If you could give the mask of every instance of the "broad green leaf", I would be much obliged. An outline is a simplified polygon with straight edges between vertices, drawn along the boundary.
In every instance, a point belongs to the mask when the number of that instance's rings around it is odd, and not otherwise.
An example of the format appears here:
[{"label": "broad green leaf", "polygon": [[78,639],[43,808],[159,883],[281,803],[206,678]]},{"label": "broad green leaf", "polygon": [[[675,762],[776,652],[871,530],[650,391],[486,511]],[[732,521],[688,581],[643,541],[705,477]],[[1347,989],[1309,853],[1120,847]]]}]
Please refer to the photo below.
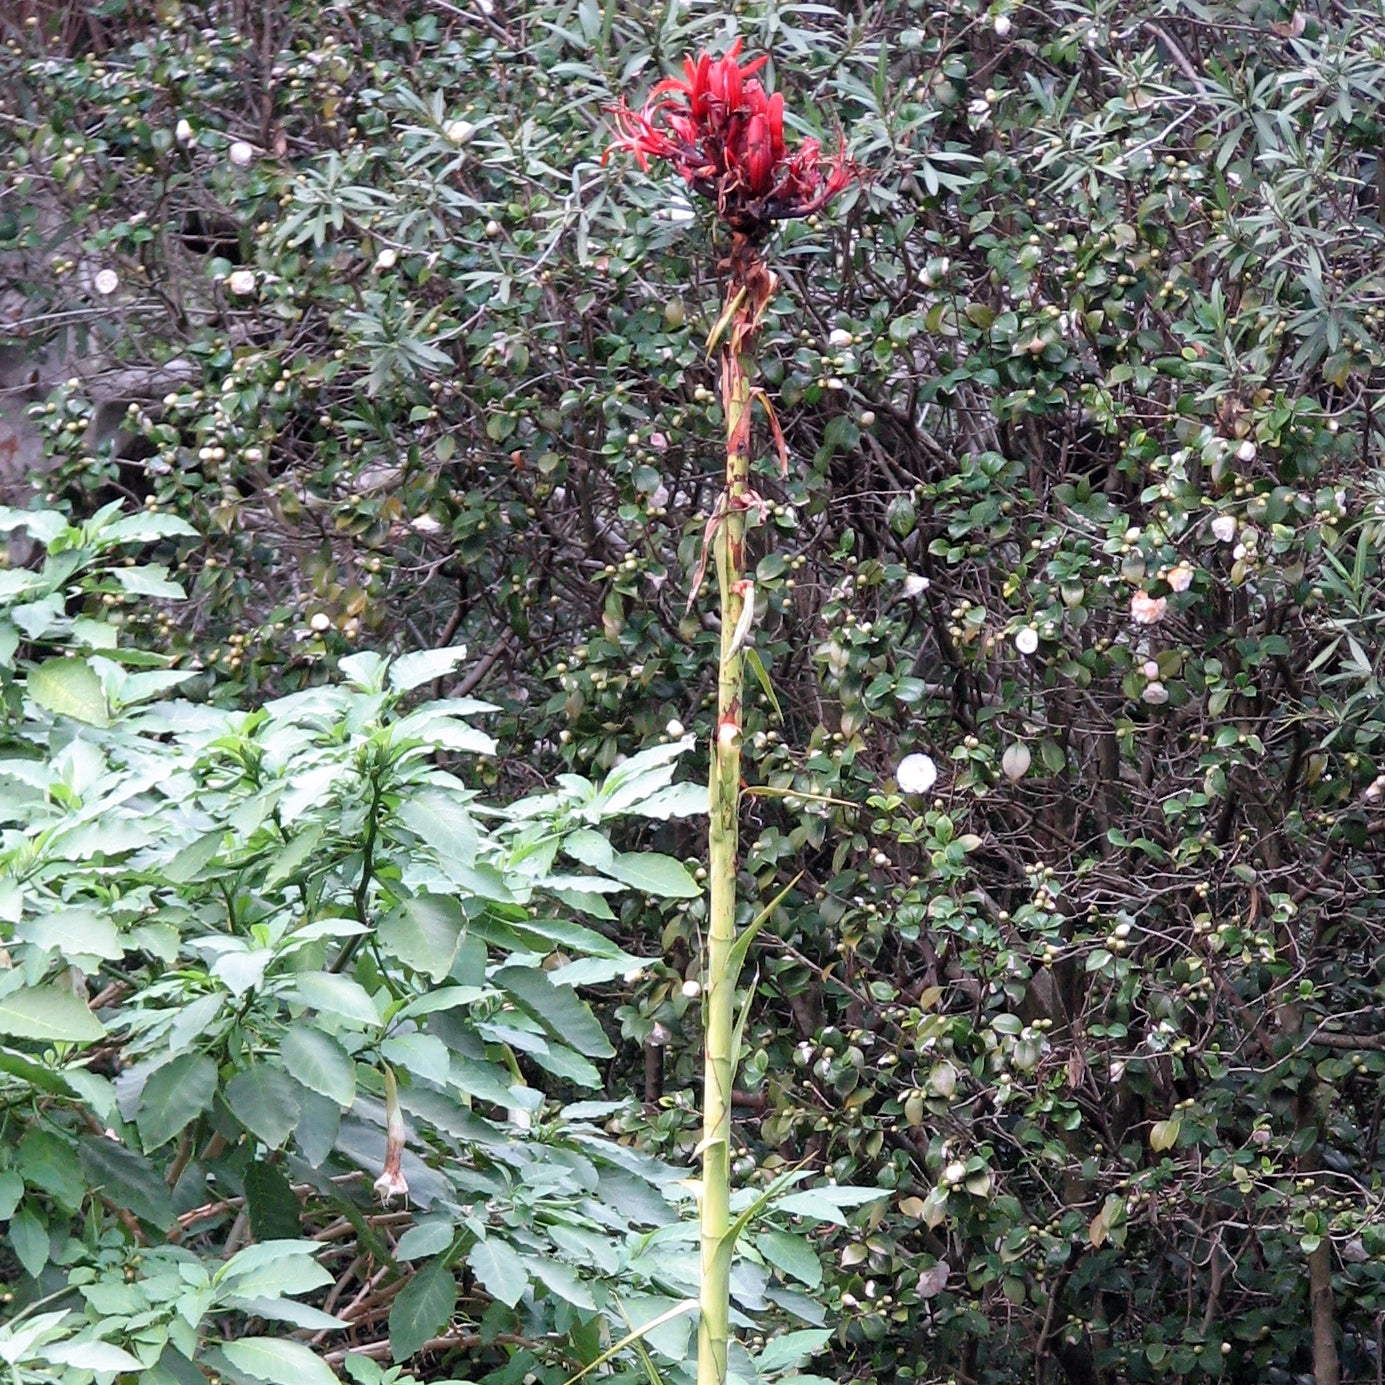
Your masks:
[{"label": "broad green leaf", "polygon": [[309,825],[269,859],[263,881],[263,888],[272,889],[295,876],[307,861],[312,858],[325,831],[325,824],[315,823]]},{"label": "broad green leaf", "polygon": [[588,1005],[567,986],[555,986],[542,969],[511,966],[494,973],[493,981],[520,1001],[552,1033],[580,1053],[592,1058],[609,1058],[615,1052],[604,1030]]},{"label": "broad green leaf", "polygon": [[421,1078],[441,1086],[448,1082],[450,1073],[450,1057],[445,1044],[434,1035],[417,1032],[390,1036],[380,1044],[381,1055],[391,1064],[417,1078]]},{"label": "broad green leaf", "polygon": [[450,864],[472,866],[475,862],[479,838],[478,828],[464,806],[440,791],[423,791],[402,803],[396,815],[400,821],[436,852],[445,869]]},{"label": "broad green leaf", "polygon": [[466,923],[459,904],[453,897],[434,894],[422,894],[404,901],[380,922],[377,931],[378,941],[383,950],[438,983],[444,979],[451,968]]},{"label": "broad green leaf", "polygon": [[443,1259],[434,1259],[418,1271],[396,1297],[389,1316],[389,1340],[394,1361],[407,1361],[430,1339],[441,1334],[449,1323],[458,1297],[457,1283],[452,1270]]},{"label": "broad green leaf", "polygon": [[48,1261],[50,1249],[49,1233],[37,1214],[26,1204],[9,1220],[8,1237],[11,1248],[26,1272],[36,1279]]},{"label": "broad green leaf", "polygon": [[768,1374],[785,1370],[817,1352],[831,1339],[832,1333],[830,1329],[805,1329],[782,1334],[770,1340],[756,1359],[756,1366],[760,1373]]},{"label": "broad green leaf", "polygon": [[43,1191],[68,1210],[75,1211],[81,1206],[86,1190],[85,1183],[76,1150],[57,1134],[32,1126],[20,1141],[15,1152],[15,1167],[30,1187]]},{"label": "broad green leaf", "polygon": [[54,714],[99,727],[108,726],[110,720],[106,697],[100,678],[84,659],[59,657],[47,660],[29,672],[26,684],[26,692],[40,706]]},{"label": "broad green leaf", "polygon": [[298,999],[313,1008],[375,1029],[381,1024],[381,1018],[371,997],[357,981],[349,977],[328,972],[302,972],[294,978]]},{"label": "broad green leaf", "polygon": [[118,1206],[128,1208],[138,1218],[165,1232],[173,1222],[174,1215],[170,1192],[165,1182],[149,1159],[120,1143],[102,1136],[94,1136],[82,1140],[79,1146],[79,1158],[89,1186]]},{"label": "broad green leaf", "polygon": [[423,684],[444,677],[452,671],[467,655],[467,646],[456,646],[441,649],[416,651],[394,660],[389,667],[389,685],[397,691],[409,691]]},{"label": "broad green leaf", "polygon": [[756,1239],[756,1246],[767,1261],[810,1288],[816,1288],[822,1278],[822,1267],[818,1256],[806,1238],[777,1230],[760,1232]]},{"label": "broad green leaf", "polygon": [[222,1343],[221,1350],[234,1366],[253,1378],[275,1385],[339,1385],[337,1377],[321,1358],[305,1345],[289,1340],[264,1337],[246,1337]]},{"label": "broad green leaf", "polygon": [[468,1254],[467,1260],[476,1277],[492,1298],[514,1308],[528,1283],[528,1276],[520,1264],[513,1247],[503,1242],[489,1239],[475,1243]]},{"label": "broad green leaf", "polygon": [[652,852],[619,854],[607,869],[607,873],[620,882],[649,895],[667,898],[696,898],[702,894],[702,890],[683,865],[672,857]]},{"label": "broad green leaf", "polygon": [[46,951],[55,951],[67,961],[86,956],[115,961],[125,954],[116,926],[109,916],[93,908],[75,907],[24,919],[15,931],[16,939]]},{"label": "broad green leaf", "polygon": [[887,1190],[846,1186],[824,1186],[787,1195],[775,1203],[775,1210],[841,1225],[848,1225],[841,1209],[856,1207],[890,1195]]},{"label": "broad green leaf", "polygon": [[81,1370],[112,1373],[138,1371],[142,1370],[142,1363],[135,1357],[113,1344],[102,1341],[66,1341],[47,1344],[43,1349],[43,1357],[49,1362]]},{"label": "broad green leaf", "polygon": [[399,1239],[396,1249],[396,1257],[402,1261],[420,1260],[439,1253],[451,1246],[454,1236],[451,1219],[440,1217],[430,1217],[405,1231]]},{"label": "broad green leaf", "polygon": [[105,1028],[84,1002],[71,990],[53,985],[40,985],[19,990],[0,998],[0,1033],[18,1037],[42,1040],[79,1042],[99,1040],[105,1036]]},{"label": "broad green leaf", "polygon": [[266,1160],[257,1160],[248,1166],[243,1177],[247,1212],[253,1237],[260,1242],[295,1237],[300,1231],[301,1207],[283,1168]]},{"label": "broad green leaf", "polygon": [[[304,1294],[333,1282],[333,1275],[309,1254],[280,1252],[274,1259],[245,1267],[244,1272],[226,1273],[222,1279],[222,1291],[240,1297],[275,1297]],[[292,1241],[270,1241],[263,1243],[278,1246],[298,1244]]]},{"label": "broad green leaf", "polygon": [[237,1073],[224,1087],[224,1100],[234,1116],[271,1150],[279,1149],[297,1124],[300,1114],[297,1085],[287,1073],[267,1062],[257,1062]]},{"label": "broad green leaf", "polygon": [[336,1040],[309,1024],[303,1023],[290,1028],[281,1045],[280,1058],[285,1068],[294,1079],[309,1090],[334,1100],[341,1107],[349,1107],[355,1098],[356,1083],[354,1062]]},{"label": "broad green leaf", "polygon": [[580,1309],[593,1312],[596,1306],[588,1287],[571,1267],[554,1260],[541,1260],[531,1256],[516,1257],[525,1268],[553,1294]]},{"label": "broad green leaf", "polygon": [[135,1118],[145,1152],[154,1150],[179,1134],[190,1123],[211,1106],[217,1087],[218,1073],[216,1063],[208,1056],[197,1052],[184,1052],[152,1073],[144,1084]]}]

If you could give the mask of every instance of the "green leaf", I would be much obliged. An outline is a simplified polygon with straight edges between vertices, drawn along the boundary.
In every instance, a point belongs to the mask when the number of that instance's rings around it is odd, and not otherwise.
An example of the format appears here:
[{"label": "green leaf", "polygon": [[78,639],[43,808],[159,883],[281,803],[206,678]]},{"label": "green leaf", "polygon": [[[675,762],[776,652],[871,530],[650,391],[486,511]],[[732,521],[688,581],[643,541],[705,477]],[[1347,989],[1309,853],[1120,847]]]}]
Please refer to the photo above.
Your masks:
[{"label": "green leaf", "polygon": [[290,1029],[281,1043],[280,1058],[285,1068],[294,1079],[309,1090],[331,1099],[342,1107],[349,1107],[354,1100],[356,1088],[355,1065],[351,1058],[333,1038],[309,1024],[299,1024]]},{"label": "green leaf", "polygon": [[478,1242],[470,1249],[467,1260],[476,1277],[492,1298],[512,1308],[517,1304],[528,1283],[528,1277],[518,1260],[513,1247],[500,1242],[486,1240]]},{"label": "green leaf", "polygon": [[594,1058],[608,1058],[616,1053],[603,1028],[588,1006],[570,987],[554,985],[544,971],[538,968],[508,966],[495,973],[493,981],[519,1000],[552,1034],[583,1055]]},{"label": "green leaf", "polygon": [[817,1188],[789,1194],[776,1203],[776,1210],[841,1225],[848,1225],[841,1209],[855,1207],[889,1196],[885,1189],[844,1186],[823,1186]]},{"label": "green leaf", "polygon": [[467,655],[466,645],[440,649],[417,651],[403,656],[393,661],[389,669],[389,682],[391,687],[398,691],[409,691],[423,684],[444,677],[452,671]]},{"label": "green leaf", "polygon": [[30,671],[26,684],[26,692],[39,706],[54,714],[99,727],[110,725],[109,710],[100,677],[84,659],[58,657],[49,659]]},{"label": "green leaf", "polygon": [[669,898],[696,898],[702,894],[702,890],[682,864],[671,857],[654,852],[620,853],[607,869],[607,873],[613,878],[648,895]]},{"label": "green leaf", "polygon": [[441,982],[450,971],[465,925],[465,919],[458,901],[449,896],[422,894],[404,901],[380,922],[377,931],[378,943],[390,954],[435,982]]},{"label": "green leaf", "polygon": [[273,1385],[339,1385],[337,1378],[325,1362],[306,1346],[294,1341],[264,1337],[247,1337],[223,1343],[220,1349],[237,1369],[258,1380],[269,1382]]},{"label": "green leaf", "polygon": [[26,918],[15,930],[16,939],[43,950],[57,952],[65,961],[86,957],[114,960],[121,958],[124,952],[116,926],[109,916],[92,908],[78,907]]},{"label": "green leaf", "polygon": [[86,1191],[85,1181],[75,1149],[55,1133],[34,1127],[25,1134],[15,1153],[15,1166],[29,1186],[47,1193],[66,1209],[74,1211],[80,1208]]},{"label": "green leaf", "polygon": [[25,1271],[32,1277],[37,1278],[48,1261],[50,1249],[49,1233],[37,1214],[26,1204],[10,1219],[8,1231],[10,1245]]},{"label": "green leaf", "polygon": [[218,1076],[217,1066],[209,1056],[195,1052],[184,1052],[163,1065],[150,1075],[143,1088],[135,1118],[145,1152],[152,1151],[178,1135],[190,1123],[210,1107],[216,1093]]},{"label": "green leaf", "polygon": [[105,1035],[106,1029],[82,1000],[71,990],[51,985],[23,988],[0,999],[0,1034],[43,1040],[80,1042],[101,1040]]},{"label": "green leaf", "polygon": [[755,1243],[760,1252],[768,1262],[810,1288],[815,1288],[822,1281],[822,1267],[818,1256],[806,1238],[779,1230],[769,1230],[759,1234]]},{"label": "green leaf", "polygon": [[271,1150],[280,1148],[299,1120],[300,1110],[297,1086],[287,1073],[267,1062],[257,1062],[239,1072],[225,1085],[224,1098],[233,1115]]},{"label": "green leaf", "polygon": [[[287,1177],[280,1167],[265,1161],[255,1161],[248,1166],[243,1178],[247,1212],[252,1232],[258,1242],[295,1238],[301,1230],[300,1218],[301,1208]],[[331,1282],[331,1276],[313,1262],[313,1270],[326,1275],[326,1282]],[[296,1288],[288,1292],[302,1292]]]},{"label": "green leaf", "polygon": [[807,1329],[785,1333],[772,1339],[756,1359],[757,1370],[762,1374],[766,1374],[783,1371],[821,1350],[832,1335],[831,1329]]},{"label": "green leaf", "polygon": [[100,1341],[64,1341],[46,1344],[41,1351],[46,1361],[85,1371],[111,1373],[138,1371],[142,1370],[142,1363],[129,1353],[111,1343]]},{"label": "green leaf", "polygon": [[440,791],[425,791],[402,803],[397,813],[398,820],[423,840],[437,855],[445,870],[451,865],[472,866],[475,862],[479,838],[478,829],[464,806]]},{"label": "green leaf", "polygon": [[381,1018],[370,996],[362,986],[352,978],[327,972],[305,972],[295,976],[295,986],[298,999],[315,1009],[362,1024],[371,1029],[380,1027]]},{"label": "green leaf", "polygon": [[138,1218],[165,1233],[174,1221],[174,1212],[169,1189],[149,1159],[122,1144],[101,1136],[81,1140],[79,1147],[79,1158],[90,1189],[99,1192],[114,1205],[127,1208]]},{"label": "green leaf", "polygon": [[453,1242],[453,1227],[448,1217],[431,1217],[406,1230],[400,1238],[396,1248],[396,1257],[403,1262],[427,1258],[446,1250]]},{"label": "green leaf", "polygon": [[418,1271],[395,1299],[389,1315],[389,1337],[392,1356],[397,1363],[408,1360],[431,1338],[440,1335],[450,1321],[458,1296],[455,1276],[445,1260],[435,1259]]}]

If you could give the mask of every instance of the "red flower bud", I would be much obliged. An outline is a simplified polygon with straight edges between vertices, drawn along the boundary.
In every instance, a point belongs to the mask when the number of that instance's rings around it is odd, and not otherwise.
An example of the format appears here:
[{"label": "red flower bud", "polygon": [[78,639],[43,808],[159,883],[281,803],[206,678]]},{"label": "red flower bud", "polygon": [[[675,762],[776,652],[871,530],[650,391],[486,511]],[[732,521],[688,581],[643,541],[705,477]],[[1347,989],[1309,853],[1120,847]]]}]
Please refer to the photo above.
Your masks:
[{"label": "red flower bud", "polygon": [[617,135],[611,147],[632,153],[643,170],[653,158],[670,162],[695,192],[716,200],[718,212],[737,230],[761,236],[775,220],[807,216],[818,210],[860,174],[840,150],[827,170],[823,170],[818,141],[807,139],[790,155],[784,140],[784,102],[781,93],[768,94],[754,76],[769,60],[763,56],[740,64],[740,40],[715,61],[705,52],[684,62],[684,79],[669,78],[657,83],[644,107],[634,111],[623,103],[612,111]]}]

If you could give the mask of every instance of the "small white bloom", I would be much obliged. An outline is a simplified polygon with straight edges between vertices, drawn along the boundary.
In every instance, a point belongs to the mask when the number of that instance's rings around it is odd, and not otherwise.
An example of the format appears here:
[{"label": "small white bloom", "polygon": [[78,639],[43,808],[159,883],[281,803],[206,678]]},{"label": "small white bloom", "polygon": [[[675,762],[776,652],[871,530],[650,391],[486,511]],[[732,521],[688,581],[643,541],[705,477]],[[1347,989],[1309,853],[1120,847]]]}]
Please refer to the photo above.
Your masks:
[{"label": "small white bloom", "polygon": [[669,492],[667,486],[660,482],[649,496],[648,502],[651,509],[660,510],[669,504]]},{"label": "small white bloom", "polygon": [[925,794],[934,786],[938,777],[937,766],[931,757],[924,753],[916,752],[903,757],[896,770],[896,781],[901,792],[908,794]]},{"label": "small white bloom", "polygon": [[376,272],[383,272],[393,268],[397,262],[397,252],[391,248],[386,248],[381,250],[377,256],[374,266]]},{"label": "small white bloom", "polygon": [[966,1176],[966,1165],[959,1161],[954,1161],[946,1166],[943,1172],[943,1182],[951,1184],[960,1184]]},{"label": "small white bloom", "polygon": [[993,25],[995,34],[1000,38],[1005,39],[1011,31],[1012,23],[1008,15],[1002,14],[995,17]]},{"label": "small white bloom", "polygon": [[1234,540],[1237,530],[1237,524],[1235,518],[1229,515],[1220,515],[1213,519],[1210,526],[1213,534],[1218,540],[1224,543],[1228,543]]},{"label": "small white bloom", "polygon": [[1169,701],[1169,693],[1161,682],[1155,681],[1147,684],[1142,694],[1143,700],[1147,703],[1155,705],[1161,705]]},{"label": "small white bloom", "polygon": [[1249,550],[1244,543],[1237,543],[1232,552],[1233,559],[1237,561],[1243,560],[1247,555]]},{"label": "small white bloom", "polygon": [[907,597],[916,598],[928,590],[931,584],[929,579],[924,574],[910,573],[905,578],[903,584],[903,591]]},{"label": "small white bloom", "polygon": [[175,136],[178,141],[185,144],[191,141],[194,136],[194,131],[190,122],[185,118],[180,118],[177,122],[175,128]]},{"label": "small white bloom", "polygon": [[623,975],[623,980],[628,984],[632,984],[638,981],[643,974],[643,967],[635,967],[627,970]]},{"label": "small white bloom", "polygon": [[1026,774],[1032,762],[1031,753],[1026,745],[1021,742],[1016,742],[1007,747],[1002,757],[1002,769],[1009,781],[1016,782]]},{"label": "small white bloom", "polygon": [[1177,593],[1187,591],[1191,584],[1194,575],[1191,566],[1186,563],[1179,563],[1168,572],[1166,580],[1173,591]]},{"label": "small white bloom", "polygon": [[95,275],[94,286],[97,292],[103,296],[107,296],[115,292],[119,285],[119,277],[114,269],[106,268],[101,270]]},{"label": "small white bloom", "polygon": [[687,980],[682,985],[681,992],[684,997],[691,1000],[699,997],[701,993],[701,987],[699,982],[695,980]]},{"label": "small white bloom", "polygon": [[470,143],[475,136],[476,128],[473,123],[465,120],[458,119],[451,122],[447,125],[445,133],[450,142],[458,146],[464,146]]},{"label": "small white bloom", "polygon": [[829,335],[828,343],[831,348],[839,350],[851,346],[853,342],[852,332],[842,328],[834,328]]},{"label": "small white bloom", "polygon": [[684,724],[679,720],[674,718],[668,721],[665,729],[667,734],[671,740],[680,739],[686,734]]},{"label": "small white bloom", "polygon": [[437,519],[430,515],[426,514],[417,517],[410,523],[415,532],[423,534],[435,534],[441,531],[443,526]]},{"label": "small white bloom", "polygon": [[322,633],[328,630],[332,624],[330,616],[324,612],[317,612],[312,617],[309,623],[312,630],[318,633]]},{"label": "small white bloom", "polygon": [[1241,462],[1248,463],[1254,460],[1257,455],[1257,447],[1253,440],[1246,439],[1237,447],[1236,456]]},{"label": "small white bloom", "polygon": [[1015,646],[1019,653],[1026,656],[1034,654],[1037,650],[1040,642],[1037,630],[1031,626],[1027,626],[1020,629],[1014,637]]},{"label": "small white bloom", "polygon": [[1144,591],[1138,591],[1132,595],[1130,603],[1131,618],[1138,625],[1154,625],[1163,619],[1167,608],[1167,599],[1163,597],[1152,597]]},{"label": "small white bloom", "polygon": [[237,269],[231,273],[227,281],[230,292],[240,296],[249,295],[255,291],[255,276],[253,272],[247,269]]},{"label": "small white bloom", "polygon": [[228,150],[228,157],[231,164],[236,167],[247,167],[254,161],[255,151],[252,145],[245,141],[239,140],[231,143]]},{"label": "small white bloom", "polygon": [[1156,661],[1152,660],[1146,660],[1142,666],[1142,670],[1146,679],[1153,681],[1159,679],[1159,667]]}]

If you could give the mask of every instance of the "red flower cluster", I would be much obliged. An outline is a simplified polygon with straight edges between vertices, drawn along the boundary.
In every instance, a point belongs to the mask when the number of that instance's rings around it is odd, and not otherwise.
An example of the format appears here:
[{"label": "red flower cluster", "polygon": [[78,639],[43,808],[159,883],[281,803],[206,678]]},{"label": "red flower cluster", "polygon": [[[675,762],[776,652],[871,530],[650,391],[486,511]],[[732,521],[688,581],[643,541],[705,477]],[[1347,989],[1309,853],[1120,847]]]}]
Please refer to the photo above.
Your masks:
[{"label": "red flower cluster", "polygon": [[784,101],[781,93],[767,94],[754,75],[769,60],[763,56],[739,64],[740,39],[719,60],[705,54],[685,61],[686,80],[671,78],[656,84],[647,103],[637,111],[622,104],[613,111],[618,134],[612,147],[632,152],[643,169],[652,158],[670,161],[693,190],[716,201],[718,211],[736,230],[762,233],[772,221],[807,216],[818,210],[849,184],[857,172],[840,150],[827,169],[822,166],[819,142],[808,138],[790,155],[784,140]]}]

